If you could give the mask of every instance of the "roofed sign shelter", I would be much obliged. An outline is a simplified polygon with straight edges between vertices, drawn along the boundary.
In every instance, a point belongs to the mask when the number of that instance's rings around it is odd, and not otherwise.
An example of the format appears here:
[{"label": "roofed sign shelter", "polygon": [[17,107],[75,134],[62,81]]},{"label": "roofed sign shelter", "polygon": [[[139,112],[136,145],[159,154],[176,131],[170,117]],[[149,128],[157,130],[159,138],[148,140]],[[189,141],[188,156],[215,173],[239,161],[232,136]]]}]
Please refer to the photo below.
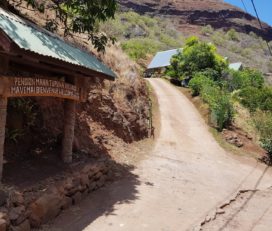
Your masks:
[{"label": "roofed sign shelter", "polygon": [[[97,77],[104,79],[114,80],[115,76],[114,72],[100,62],[93,56],[67,43],[56,35],[44,30],[29,22],[20,18],[15,15],[0,8],[0,180],[2,176],[5,133],[5,129],[7,110],[7,102],[9,97],[15,97],[38,96],[63,98],[65,114],[64,119],[64,127],[62,147],[62,160],[67,163],[72,162],[72,147],[74,135],[75,113],[75,109],[76,102],[82,102],[87,99],[88,93],[87,82],[88,78],[93,78]],[[25,72],[29,73],[27,75],[15,74],[13,73],[23,73]]]}]

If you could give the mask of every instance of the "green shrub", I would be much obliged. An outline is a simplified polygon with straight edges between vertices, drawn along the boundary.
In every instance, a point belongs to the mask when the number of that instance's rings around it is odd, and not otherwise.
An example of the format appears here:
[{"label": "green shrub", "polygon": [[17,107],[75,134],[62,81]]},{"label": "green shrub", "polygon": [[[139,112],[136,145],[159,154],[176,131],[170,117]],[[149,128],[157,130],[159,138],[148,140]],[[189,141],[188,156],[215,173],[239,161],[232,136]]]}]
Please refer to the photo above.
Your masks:
[{"label": "green shrub", "polygon": [[241,54],[244,58],[245,57],[250,58],[252,55],[252,49],[248,48],[244,48],[246,49],[242,49]]},{"label": "green shrub", "polygon": [[272,88],[270,87],[261,88],[250,87],[246,87],[239,92],[240,102],[252,112],[256,111],[258,109],[265,111],[272,111]]},{"label": "green shrub", "polygon": [[200,72],[198,73],[196,73],[190,81],[189,84],[189,86],[192,91],[192,95],[195,96],[199,95],[202,89],[205,85],[215,85],[214,81],[210,78],[209,78],[204,74]]},{"label": "green shrub", "polygon": [[227,33],[227,37],[231,40],[235,41],[239,41],[239,37],[238,34],[235,29],[230,29]]},{"label": "green shrub", "polygon": [[238,94],[240,102],[252,112],[256,110],[258,107],[259,100],[259,96],[260,92],[258,88],[252,87],[251,86],[249,87],[243,88]]},{"label": "green shrub", "polygon": [[161,45],[157,42],[147,38],[143,38],[139,39],[140,38],[136,38],[126,41],[125,41],[121,44],[122,46],[122,48],[132,59],[137,60],[143,58],[145,58],[147,54],[153,54],[157,51],[160,46]]},{"label": "green shrub", "polygon": [[154,17],[140,15],[134,12],[130,11],[128,12],[120,12],[116,14],[114,20],[110,20],[105,23],[101,23],[100,26],[101,31],[105,31],[108,35],[114,37],[121,42],[122,47],[127,54],[133,59],[137,61],[138,59],[145,58],[148,53],[152,55],[158,51],[172,49],[177,47],[181,47],[182,43],[180,39],[180,33],[172,26],[172,22]]},{"label": "green shrub", "polygon": [[209,106],[211,112],[210,117],[210,121],[213,126],[218,127],[216,128],[221,132],[223,128],[228,126],[231,122],[233,118],[234,111],[230,95],[226,92],[220,89],[220,87],[216,86],[208,85],[208,84],[203,86],[201,91],[201,95],[203,99]]},{"label": "green shrub", "polygon": [[10,110],[14,113],[21,113],[24,115],[25,123],[26,126],[25,129],[29,129],[30,127],[34,125],[37,119],[37,114],[36,110],[37,104],[30,98],[13,98],[9,100],[8,109]]},{"label": "green shrub", "polygon": [[254,115],[253,119],[256,127],[260,134],[260,140],[263,148],[267,151],[269,155],[270,161],[272,161],[272,111],[269,112],[257,111]]},{"label": "green shrub", "polygon": [[176,39],[166,34],[162,33],[161,33],[159,37],[160,42],[164,44],[168,47],[178,47],[180,46],[180,42]]},{"label": "green shrub", "polygon": [[220,46],[224,46],[226,43],[225,37],[223,33],[218,31],[217,31],[213,33],[211,37],[212,40],[215,45]]},{"label": "green shrub", "polygon": [[258,39],[259,37],[257,34],[251,31],[249,34],[249,35],[255,39]]},{"label": "green shrub", "polygon": [[229,85],[229,88],[231,91],[240,89],[248,87],[261,88],[263,87],[264,83],[264,78],[261,72],[251,69],[246,69],[242,71],[231,71],[231,78],[228,85]]},{"label": "green shrub", "polygon": [[209,35],[213,33],[214,31],[214,30],[211,25],[206,25],[208,26],[203,26],[201,30],[201,33],[204,35]]},{"label": "green shrub", "polygon": [[231,51],[237,54],[240,54],[241,53],[243,49],[239,46],[238,47],[235,43],[235,45],[231,45],[230,48]]}]

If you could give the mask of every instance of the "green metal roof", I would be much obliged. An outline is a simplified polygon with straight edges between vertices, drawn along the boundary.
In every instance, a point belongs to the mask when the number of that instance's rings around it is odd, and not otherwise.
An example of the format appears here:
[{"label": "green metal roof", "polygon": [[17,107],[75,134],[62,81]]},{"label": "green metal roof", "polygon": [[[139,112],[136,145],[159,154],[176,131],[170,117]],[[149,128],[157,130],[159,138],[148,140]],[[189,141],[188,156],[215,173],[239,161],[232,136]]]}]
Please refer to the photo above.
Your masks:
[{"label": "green metal roof", "polygon": [[15,15],[0,8],[0,27],[8,36],[11,39],[22,49],[37,53],[41,55],[46,56],[52,57],[72,64],[84,67],[109,76],[115,78],[116,76],[112,70],[103,64],[99,61],[93,56],[67,43],[57,36],[43,29],[39,28],[31,23],[24,20]]}]

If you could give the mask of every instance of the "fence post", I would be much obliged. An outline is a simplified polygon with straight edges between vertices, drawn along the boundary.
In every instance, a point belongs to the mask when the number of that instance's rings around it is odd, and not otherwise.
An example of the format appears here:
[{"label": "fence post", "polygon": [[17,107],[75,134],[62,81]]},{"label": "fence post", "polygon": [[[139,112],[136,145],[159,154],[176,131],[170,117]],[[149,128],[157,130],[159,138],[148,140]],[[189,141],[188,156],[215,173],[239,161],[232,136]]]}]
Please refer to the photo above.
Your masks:
[{"label": "fence post", "polygon": [[64,163],[71,163],[72,161],[72,157],[74,134],[75,121],[76,107],[76,102],[72,100],[65,100],[64,103],[64,128],[62,144],[62,159]]}]

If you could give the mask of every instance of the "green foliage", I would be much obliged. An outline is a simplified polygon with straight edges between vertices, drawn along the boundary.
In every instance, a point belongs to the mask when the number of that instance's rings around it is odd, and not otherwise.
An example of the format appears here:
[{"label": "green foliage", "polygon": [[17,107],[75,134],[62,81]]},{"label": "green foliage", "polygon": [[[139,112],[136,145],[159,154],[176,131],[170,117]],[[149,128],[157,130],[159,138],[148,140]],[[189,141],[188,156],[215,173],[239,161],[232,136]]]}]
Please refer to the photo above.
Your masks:
[{"label": "green foliage", "polygon": [[214,45],[203,42],[201,42],[198,38],[193,36],[193,37],[188,38],[182,52],[174,56],[171,61],[171,65],[169,68],[170,71],[174,71],[176,73],[174,78],[183,78],[187,77],[191,78],[195,73],[203,71],[207,69],[213,69],[221,74],[224,69],[226,68],[227,64],[223,57],[222,57],[216,53],[216,48]]},{"label": "green foliage", "polygon": [[251,57],[253,52],[252,53],[252,49],[248,48],[243,49],[241,50],[241,54],[243,57],[247,57],[247,58]]},{"label": "green foliage", "polygon": [[211,25],[207,25],[207,26],[202,27],[201,32],[203,35],[209,35],[213,33],[214,31],[214,30]]},{"label": "green foliage", "polygon": [[271,163],[272,159],[272,111],[268,112],[258,111],[254,114],[254,117],[253,117],[255,125],[258,130],[260,134],[260,140],[264,149],[268,152],[270,160]]},{"label": "green foliage", "polygon": [[[107,32],[108,36],[116,37],[120,41],[123,48],[126,53],[136,61],[140,58],[145,58],[149,54],[154,54],[159,51],[181,47],[182,43],[181,41],[181,37],[178,31],[171,25],[172,23],[166,20],[162,20],[155,17],[153,18],[149,16],[140,15],[134,12],[131,11],[127,12],[117,13],[114,20],[110,20],[100,25],[100,29]],[[140,43],[144,44],[147,47],[143,47]],[[135,41],[135,45],[133,44]]]},{"label": "green foliage", "polygon": [[207,85],[208,85],[212,86],[216,84],[215,83],[212,79],[208,77],[203,73],[199,72],[200,73],[196,73],[190,81],[189,84],[189,86],[192,91],[192,95],[194,96],[198,96],[203,88],[204,87]]},{"label": "green foliage", "polygon": [[239,38],[237,33],[235,29],[230,29],[227,33],[227,37],[231,40],[235,41],[239,41]]},{"label": "green foliage", "polygon": [[58,21],[64,25],[64,35],[66,36],[70,34],[71,32],[76,33],[87,33],[89,36],[89,38],[94,46],[98,51],[104,51],[106,44],[110,41],[115,42],[114,38],[108,37],[104,34],[98,32],[97,22],[104,22],[110,18],[114,18],[114,15],[117,8],[117,1],[115,0],[92,1],[86,0],[54,0],[50,1],[50,4],[46,4],[46,1],[32,0],[23,0],[29,5],[33,8],[44,13],[45,7],[52,11],[55,11],[55,18],[51,19],[47,19],[46,25],[47,29],[56,30],[56,27],[59,27]]},{"label": "green foliage", "polygon": [[231,45],[230,48],[231,51],[237,54],[240,54],[242,51],[243,50],[242,47],[239,46],[235,44],[236,45]]},{"label": "green foliage", "polygon": [[233,118],[234,111],[233,106],[231,101],[231,97],[228,93],[224,91],[218,86],[206,84],[202,87],[201,94],[201,95],[204,101],[208,104],[211,111],[210,118],[210,122],[220,131],[222,131],[222,129],[230,124]]},{"label": "green foliage", "polygon": [[36,105],[31,99],[27,98],[14,98],[9,101],[9,106],[12,111],[16,113],[17,112],[19,112],[23,114],[25,118],[26,122],[26,129],[27,129],[35,124],[37,116],[37,114],[35,110]]},{"label": "green foliage", "polygon": [[249,35],[255,39],[256,39],[260,38],[256,35],[257,34],[251,31],[249,34]]},{"label": "green foliage", "polygon": [[17,143],[20,138],[24,135],[24,131],[20,129],[6,129],[5,137],[6,139],[11,141],[15,143]]},{"label": "green foliage", "polygon": [[153,42],[155,41],[145,38],[147,39],[140,39],[136,38],[123,42],[122,44],[122,48],[132,59],[137,60],[141,59],[146,57],[146,54],[151,53],[155,53],[158,49],[160,45],[158,42]]},{"label": "green foliage", "polygon": [[264,78],[261,72],[258,71],[253,69],[248,69],[248,68],[241,71],[232,71],[230,72],[231,78],[229,82],[228,81],[229,88],[231,91],[236,90],[248,87],[261,88],[263,87],[264,83]]},{"label": "green foliage", "polygon": [[223,32],[217,31],[212,34],[211,39],[215,45],[220,46],[225,46],[226,43],[224,34],[221,33]]},{"label": "green foliage", "polygon": [[258,109],[265,111],[272,111],[272,88],[270,87],[259,88],[253,87],[246,87],[239,92],[240,102],[252,112],[256,111]]},{"label": "green foliage", "polygon": [[182,80],[183,78],[182,71],[181,73],[182,66],[182,62],[183,62],[182,58],[182,54],[180,52],[178,55],[174,55],[171,60],[171,65],[172,66],[168,67],[167,66],[166,75],[172,78],[173,79],[178,80]]},{"label": "green foliage", "polygon": [[220,81],[222,76],[221,77],[221,73],[217,70],[210,68],[209,68],[205,69],[206,70],[200,72],[200,73],[209,78],[215,81]]}]

